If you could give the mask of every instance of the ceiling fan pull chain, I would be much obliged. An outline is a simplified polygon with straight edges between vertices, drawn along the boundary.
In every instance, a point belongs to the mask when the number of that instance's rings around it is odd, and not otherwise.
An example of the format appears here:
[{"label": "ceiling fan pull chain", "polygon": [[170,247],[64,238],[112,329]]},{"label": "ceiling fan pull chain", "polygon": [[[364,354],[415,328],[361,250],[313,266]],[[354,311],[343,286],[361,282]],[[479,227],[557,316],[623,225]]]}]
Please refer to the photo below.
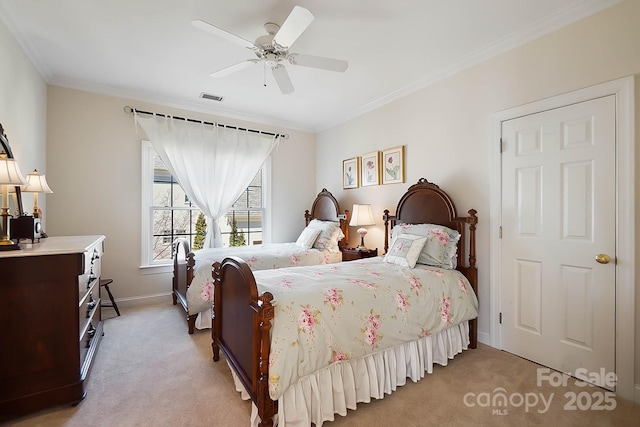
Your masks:
[{"label": "ceiling fan pull chain", "polygon": [[266,80],[266,62],[263,62],[263,86],[266,87],[267,87]]}]

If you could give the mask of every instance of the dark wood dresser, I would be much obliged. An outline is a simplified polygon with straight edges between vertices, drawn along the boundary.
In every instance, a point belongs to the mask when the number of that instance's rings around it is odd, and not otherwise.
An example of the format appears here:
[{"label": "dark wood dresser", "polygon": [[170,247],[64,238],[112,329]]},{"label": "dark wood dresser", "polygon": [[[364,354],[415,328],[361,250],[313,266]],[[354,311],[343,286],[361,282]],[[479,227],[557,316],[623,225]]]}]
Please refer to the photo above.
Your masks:
[{"label": "dark wood dresser", "polygon": [[101,260],[104,249],[104,236],[71,236],[67,237],[50,237],[22,250],[0,252],[0,421],[17,417],[55,405],[78,403],[84,397],[86,380],[103,333],[100,306],[100,288]]}]

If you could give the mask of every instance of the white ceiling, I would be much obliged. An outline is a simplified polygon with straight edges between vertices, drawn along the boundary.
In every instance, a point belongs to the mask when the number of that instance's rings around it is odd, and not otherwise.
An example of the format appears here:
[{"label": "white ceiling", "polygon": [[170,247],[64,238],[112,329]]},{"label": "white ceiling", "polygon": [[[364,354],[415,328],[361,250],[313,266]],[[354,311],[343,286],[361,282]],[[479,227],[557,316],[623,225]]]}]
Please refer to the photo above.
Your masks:
[{"label": "white ceiling", "polygon": [[[165,105],[313,132],[333,126],[504,51],[615,4],[621,0],[245,0],[0,0],[0,16],[48,84],[143,100]],[[209,73],[255,56],[250,50],[192,27],[190,21],[202,19],[250,41],[266,33],[263,26],[267,22],[282,23],[295,5],[307,8],[316,18],[290,48],[291,52],[348,60],[350,66],[344,74],[291,65],[286,66],[296,91],[288,95],[281,94],[270,73],[261,66],[252,67],[222,79],[211,78]],[[221,103],[198,98],[202,92],[223,96]]]}]

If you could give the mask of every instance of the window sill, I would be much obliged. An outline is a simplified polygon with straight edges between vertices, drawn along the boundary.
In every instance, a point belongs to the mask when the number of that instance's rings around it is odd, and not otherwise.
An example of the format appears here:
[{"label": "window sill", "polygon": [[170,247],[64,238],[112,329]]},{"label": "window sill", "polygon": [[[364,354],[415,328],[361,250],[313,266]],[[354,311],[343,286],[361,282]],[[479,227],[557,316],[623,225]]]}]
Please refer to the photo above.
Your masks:
[{"label": "window sill", "polygon": [[173,264],[169,264],[151,265],[143,265],[139,267],[141,274],[145,275],[158,274],[164,274],[173,272]]}]

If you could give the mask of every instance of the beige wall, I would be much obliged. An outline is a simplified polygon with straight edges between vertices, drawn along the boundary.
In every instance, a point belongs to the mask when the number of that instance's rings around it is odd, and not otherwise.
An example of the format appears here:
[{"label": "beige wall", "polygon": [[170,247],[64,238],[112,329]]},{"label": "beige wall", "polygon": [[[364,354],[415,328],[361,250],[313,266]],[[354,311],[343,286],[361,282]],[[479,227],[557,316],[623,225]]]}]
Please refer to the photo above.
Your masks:
[{"label": "beige wall", "polygon": [[[31,173],[35,169],[46,175],[46,84],[24,53],[2,21],[0,21],[0,122],[3,126],[15,158],[23,174]],[[33,198],[25,194],[23,198],[24,210],[28,213],[32,212]],[[46,197],[39,197],[39,205],[46,211]]]},{"label": "beige wall", "polygon": [[[372,203],[379,225],[367,235],[367,245],[381,248],[383,240],[382,213],[385,208],[394,213],[400,195],[422,176],[437,184],[450,193],[459,212],[463,213],[472,207],[478,211],[479,221],[477,240],[481,310],[478,329],[486,336],[490,332],[489,265],[490,162],[492,134],[492,114],[527,103],[627,76],[640,74],[640,1],[628,1],[617,6],[482,63],[385,106],[317,135],[317,187],[341,188],[341,160],[402,144],[406,147],[406,179],[403,185],[391,185],[339,191],[335,195],[346,207],[355,202]],[[636,384],[640,383],[640,290],[636,279]],[[640,83],[636,78],[636,143],[640,134]],[[640,189],[639,175],[636,179],[636,190]],[[636,209],[636,216],[640,219],[640,209]],[[353,232],[351,242],[358,240]],[[636,246],[636,258],[640,252]]]},{"label": "beige wall", "polygon": [[[48,199],[47,220],[47,232],[51,235],[106,234],[103,274],[114,279],[111,289],[121,305],[149,302],[152,296],[167,299],[171,288],[171,273],[165,269],[160,273],[155,269],[140,270],[141,223],[141,140],[145,138],[144,132],[135,128],[132,115],[124,112],[124,106],[128,105],[145,110],[272,131],[281,131],[290,134],[289,140],[283,140],[272,156],[273,176],[272,180],[273,222],[273,241],[293,241],[304,227],[304,210],[309,208],[315,196],[315,136],[311,134],[247,123],[130,100],[58,87],[50,86],[48,92],[47,139],[48,183],[56,190]],[[295,176],[307,176],[309,179],[289,180],[289,173]]]}]

